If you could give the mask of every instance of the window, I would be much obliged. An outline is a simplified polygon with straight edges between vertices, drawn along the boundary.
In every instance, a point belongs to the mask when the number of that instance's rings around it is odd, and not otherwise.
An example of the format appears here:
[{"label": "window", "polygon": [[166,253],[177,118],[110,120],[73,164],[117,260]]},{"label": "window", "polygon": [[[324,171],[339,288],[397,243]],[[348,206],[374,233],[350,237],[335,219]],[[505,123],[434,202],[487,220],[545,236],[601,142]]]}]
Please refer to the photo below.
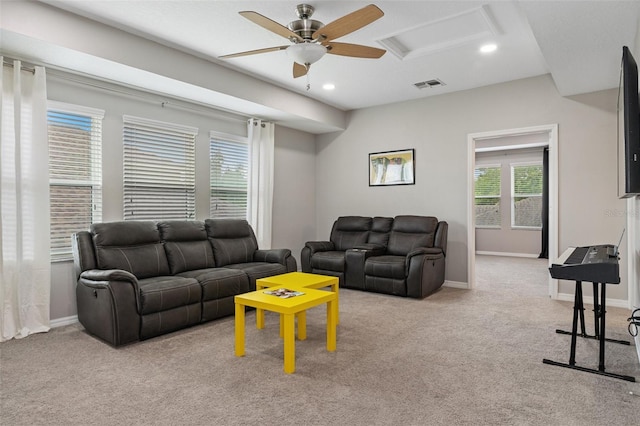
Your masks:
[{"label": "window", "polygon": [[476,168],[474,173],[475,187],[475,205],[476,227],[500,227],[501,223],[501,210],[500,206],[501,186],[501,166],[482,166]]},{"label": "window", "polygon": [[211,189],[210,208],[210,217],[217,218],[247,219],[248,182],[249,152],[248,142],[245,138],[211,132],[210,139],[210,185]]},{"label": "window", "polygon": [[543,172],[541,164],[529,164],[511,165],[511,171],[512,191],[511,198],[512,208],[511,221],[512,227],[540,228],[543,225],[541,221]]},{"label": "window", "polygon": [[50,101],[48,105],[49,178],[50,184],[51,260],[55,262],[72,259],[71,235],[76,232],[88,229],[91,223],[102,221],[102,169],[101,165],[102,121],[105,111]]},{"label": "window", "polygon": [[195,217],[195,138],[199,129],[129,116],[124,116],[123,140],[124,144],[124,220],[135,220],[190,219]]}]

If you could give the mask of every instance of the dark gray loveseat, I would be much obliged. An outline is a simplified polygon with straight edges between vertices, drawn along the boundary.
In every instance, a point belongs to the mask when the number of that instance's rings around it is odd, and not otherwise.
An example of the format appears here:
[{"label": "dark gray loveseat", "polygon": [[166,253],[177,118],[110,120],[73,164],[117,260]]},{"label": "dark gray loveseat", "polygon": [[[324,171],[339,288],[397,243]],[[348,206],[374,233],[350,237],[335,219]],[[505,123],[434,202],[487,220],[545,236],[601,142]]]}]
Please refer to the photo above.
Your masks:
[{"label": "dark gray loveseat", "polygon": [[306,243],[301,253],[301,263],[302,271],[340,277],[340,287],[418,298],[426,297],[441,287],[444,282],[448,227],[448,223],[431,216],[405,216],[387,217],[373,217],[347,216],[339,217],[333,224],[329,241],[311,241]]},{"label": "dark gray loveseat", "polygon": [[234,295],[255,290],[255,279],[297,271],[296,261],[289,249],[259,250],[253,230],[245,220],[222,220],[208,219],[204,221],[127,221],[93,224],[90,230],[74,234],[73,241],[75,267],[79,276],[76,288],[78,319],[88,332],[115,346],[149,338],[203,322],[234,314]]}]

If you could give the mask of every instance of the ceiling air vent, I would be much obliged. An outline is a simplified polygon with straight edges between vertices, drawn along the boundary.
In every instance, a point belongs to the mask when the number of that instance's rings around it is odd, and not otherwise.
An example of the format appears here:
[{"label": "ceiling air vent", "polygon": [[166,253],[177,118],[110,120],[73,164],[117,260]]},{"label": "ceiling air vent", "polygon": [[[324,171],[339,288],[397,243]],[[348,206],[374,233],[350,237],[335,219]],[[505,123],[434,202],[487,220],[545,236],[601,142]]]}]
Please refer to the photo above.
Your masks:
[{"label": "ceiling air vent", "polygon": [[424,81],[416,83],[413,85],[419,89],[431,88],[446,85],[441,80],[437,79],[432,79],[430,80]]}]

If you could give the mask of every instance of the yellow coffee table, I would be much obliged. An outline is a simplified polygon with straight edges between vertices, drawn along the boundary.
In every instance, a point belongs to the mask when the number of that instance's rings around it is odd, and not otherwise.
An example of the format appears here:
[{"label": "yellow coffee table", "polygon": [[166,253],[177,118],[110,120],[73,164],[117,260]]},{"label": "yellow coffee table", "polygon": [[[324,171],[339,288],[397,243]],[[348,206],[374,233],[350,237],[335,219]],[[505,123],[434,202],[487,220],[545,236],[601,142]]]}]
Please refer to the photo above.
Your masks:
[{"label": "yellow coffee table", "polygon": [[[281,315],[282,332],[284,339],[284,371],[290,374],[295,372],[295,316],[312,307],[327,303],[327,324],[326,328],[327,338],[326,349],[330,352],[336,351],[336,338],[335,305],[337,301],[337,295],[332,291],[324,291],[309,288],[304,290],[304,294],[288,298],[283,298],[265,293],[264,289],[235,296],[235,355],[240,357],[245,355],[245,307],[249,306],[257,309],[273,311]],[[298,325],[299,329],[299,338],[302,338],[300,330],[304,329],[304,336],[306,339],[306,324],[301,324],[299,319]],[[278,286],[267,290],[275,290],[282,287]],[[257,328],[262,328],[257,322]]]},{"label": "yellow coffee table", "polygon": [[[307,288],[318,289],[330,287],[332,292],[336,293],[336,299],[334,315],[336,324],[339,324],[339,279],[334,276],[297,272],[282,274],[256,280],[256,289],[258,290],[270,287],[279,287],[302,291]],[[256,309],[256,324],[258,328],[263,328],[264,324],[264,312],[260,309]],[[305,320],[303,312],[298,318],[299,340],[305,340],[300,335],[300,322]],[[282,320],[281,322],[281,336],[282,334]]]}]

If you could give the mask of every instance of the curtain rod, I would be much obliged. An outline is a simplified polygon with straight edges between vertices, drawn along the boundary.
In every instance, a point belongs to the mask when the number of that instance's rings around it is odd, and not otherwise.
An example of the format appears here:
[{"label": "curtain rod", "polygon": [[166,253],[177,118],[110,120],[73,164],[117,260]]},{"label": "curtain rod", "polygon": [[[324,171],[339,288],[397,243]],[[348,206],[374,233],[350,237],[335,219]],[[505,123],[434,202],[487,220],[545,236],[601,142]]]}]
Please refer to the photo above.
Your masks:
[{"label": "curtain rod", "polygon": [[[249,118],[234,111],[229,111],[219,108],[199,104],[170,97],[163,100],[152,99],[141,94],[131,92],[126,90],[126,86],[121,86],[117,82],[112,83],[105,80],[104,83],[117,86],[118,88],[110,87],[105,84],[99,84],[103,81],[79,74],[79,78],[73,78],[74,73],[60,67],[43,65],[47,70],[47,76],[56,78],[114,93],[143,100],[154,104],[159,103],[163,109],[169,106],[177,109],[181,109],[190,111],[209,116],[213,116],[223,120],[244,122]],[[24,61],[20,60],[21,64],[21,69],[28,72],[35,73],[35,65],[29,64],[24,66]],[[13,67],[13,61],[18,59],[3,56],[3,65]],[[162,98],[163,94],[149,92],[133,87],[132,90],[138,91]],[[232,117],[220,113],[227,113],[238,117]],[[175,103],[176,100],[182,104]]]},{"label": "curtain rod", "polygon": [[[34,75],[35,71],[35,66],[28,64],[30,65],[25,65],[21,62],[21,70],[33,73]],[[3,57],[3,66],[14,67],[14,62],[13,64],[14,59]]]}]

